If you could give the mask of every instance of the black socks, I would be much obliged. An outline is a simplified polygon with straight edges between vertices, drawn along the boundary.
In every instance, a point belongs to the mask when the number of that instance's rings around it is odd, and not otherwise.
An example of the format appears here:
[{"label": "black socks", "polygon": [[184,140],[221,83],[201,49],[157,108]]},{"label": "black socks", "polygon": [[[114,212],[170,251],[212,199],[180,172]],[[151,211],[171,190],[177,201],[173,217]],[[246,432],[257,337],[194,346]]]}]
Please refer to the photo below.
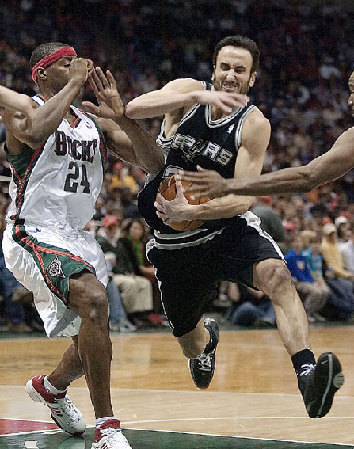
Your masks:
[{"label": "black socks", "polygon": [[315,358],[313,352],[309,349],[304,349],[294,354],[291,358],[296,374],[298,378],[298,387],[303,395],[307,384],[307,376],[314,368],[316,364]]}]

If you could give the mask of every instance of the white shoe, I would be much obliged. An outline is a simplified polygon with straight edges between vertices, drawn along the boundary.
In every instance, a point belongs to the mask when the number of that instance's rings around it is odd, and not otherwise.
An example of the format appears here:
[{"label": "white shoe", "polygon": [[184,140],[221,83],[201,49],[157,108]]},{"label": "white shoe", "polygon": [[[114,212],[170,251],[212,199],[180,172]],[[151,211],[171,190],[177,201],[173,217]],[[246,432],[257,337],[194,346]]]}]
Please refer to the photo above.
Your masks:
[{"label": "white shoe", "polygon": [[312,314],[312,315],[315,319],[316,321],[321,322],[325,322],[326,320],[326,318],[322,316],[322,315],[317,312],[315,313]]},{"label": "white shoe", "polygon": [[129,443],[121,431],[120,426],[120,421],[117,419],[106,420],[101,426],[95,428],[94,441],[90,449],[132,449]]},{"label": "white shoe", "polygon": [[137,327],[128,320],[126,319],[122,319],[120,322],[120,332],[135,332],[137,329]]},{"label": "white shoe", "polygon": [[56,396],[46,390],[44,386],[44,381],[45,375],[41,375],[34,377],[27,382],[25,388],[30,398],[36,402],[40,402],[48,406],[51,411],[51,417],[58,426],[59,427],[66,432],[75,436],[80,436],[85,432],[86,425],[79,410],[75,407],[70,398],[65,392]]},{"label": "white shoe", "polygon": [[110,331],[115,332],[119,332],[120,330],[120,323],[118,322],[111,322],[110,320],[109,325],[109,327]]}]

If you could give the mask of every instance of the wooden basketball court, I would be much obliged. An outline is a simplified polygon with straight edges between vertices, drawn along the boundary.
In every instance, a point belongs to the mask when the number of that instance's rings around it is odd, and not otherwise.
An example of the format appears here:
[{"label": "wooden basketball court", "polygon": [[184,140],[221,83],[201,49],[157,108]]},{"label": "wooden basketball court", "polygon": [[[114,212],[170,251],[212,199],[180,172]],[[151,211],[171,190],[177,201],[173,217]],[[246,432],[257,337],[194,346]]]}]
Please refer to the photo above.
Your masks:
[{"label": "wooden basketball court", "polygon": [[[222,330],[218,347],[216,373],[208,391],[196,391],[187,367],[187,362],[170,332],[126,334],[113,334],[112,395],[115,414],[119,418],[134,449],[187,448],[282,448],[309,447],[318,448],[320,443],[327,443],[324,447],[354,447],[354,347],[354,326],[326,326],[311,329],[312,344],[316,357],[324,351],[333,351],[339,356],[347,380],[336,396],[331,412],[323,419],[308,419],[297,385],[297,381],[290,359],[282,345],[277,330]],[[24,390],[25,382],[34,375],[48,373],[53,369],[70,343],[68,339],[49,340],[45,337],[29,338],[2,338],[0,345],[0,448],[90,448],[94,431],[90,427],[83,438],[72,438],[57,429],[50,420],[47,407],[29,400]],[[94,425],[94,416],[84,379],[79,379],[70,386],[70,396],[82,412],[88,425]]]}]

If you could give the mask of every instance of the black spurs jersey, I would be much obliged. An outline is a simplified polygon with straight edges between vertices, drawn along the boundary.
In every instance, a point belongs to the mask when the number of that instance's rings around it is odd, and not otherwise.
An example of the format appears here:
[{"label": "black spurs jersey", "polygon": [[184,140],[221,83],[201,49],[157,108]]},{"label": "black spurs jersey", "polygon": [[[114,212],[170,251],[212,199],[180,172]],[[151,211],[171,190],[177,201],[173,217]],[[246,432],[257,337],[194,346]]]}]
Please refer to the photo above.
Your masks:
[{"label": "black spurs jersey", "polygon": [[[232,178],[234,174],[234,169],[238,151],[241,144],[242,128],[245,118],[256,107],[252,105],[237,109],[230,115],[213,121],[211,117],[211,106],[195,104],[183,117],[175,134],[169,138],[164,137],[164,122],[162,125],[160,134],[157,140],[166,157],[165,167],[152,179],[148,182],[140,193],[138,202],[140,212],[150,227],[161,233],[174,234],[182,234],[167,226],[157,217],[154,203],[160,183],[181,169],[196,171],[196,166],[199,165],[204,168],[218,171],[224,178]],[[226,219],[219,220],[207,220],[200,230],[182,232],[186,235],[222,227]],[[211,84],[203,83],[206,89],[211,89]]]}]

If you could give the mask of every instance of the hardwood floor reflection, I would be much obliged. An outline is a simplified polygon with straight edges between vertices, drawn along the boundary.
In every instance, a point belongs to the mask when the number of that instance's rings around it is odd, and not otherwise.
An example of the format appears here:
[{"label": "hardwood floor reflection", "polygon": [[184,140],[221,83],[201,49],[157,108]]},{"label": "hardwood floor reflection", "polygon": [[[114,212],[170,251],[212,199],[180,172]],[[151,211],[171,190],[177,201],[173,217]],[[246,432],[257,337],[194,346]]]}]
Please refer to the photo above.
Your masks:
[{"label": "hardwood floor reflection", "polygon": [[[320,328],[311,330],[312,346],[316,356],[327,350],[335,352],[340,358],[347,380],[336,396],[332,410],[326,418],[319,420],[312,420],[307,417],[301,397],[297,390],[296,379],[290,359],[283,346],[276,330],[222,331],[217,352],[217,367],[213,381],[208,391],[197,391],[190,377],[186,362],[177,343],[170,333],[112,335],[113,349],[112,376],[112,396],[115,412],[125,427],[193,432],[288,440],[354,444],[352,428],[354,417],[354,351],[353,346],[354,326]],[[50,372],[57,364],[62,354],[71,342],[67,339],[49,340],[45,338],[35,339],[0,340],[0,407],[3,417],[10,418],[49,420],[49,414],[46,408],[29,400],[24,391],[24,384],[33,375]],[[70,395],[83,413],[88,423],[94,424],[93,412],[84,378],[72,383]]]}]

